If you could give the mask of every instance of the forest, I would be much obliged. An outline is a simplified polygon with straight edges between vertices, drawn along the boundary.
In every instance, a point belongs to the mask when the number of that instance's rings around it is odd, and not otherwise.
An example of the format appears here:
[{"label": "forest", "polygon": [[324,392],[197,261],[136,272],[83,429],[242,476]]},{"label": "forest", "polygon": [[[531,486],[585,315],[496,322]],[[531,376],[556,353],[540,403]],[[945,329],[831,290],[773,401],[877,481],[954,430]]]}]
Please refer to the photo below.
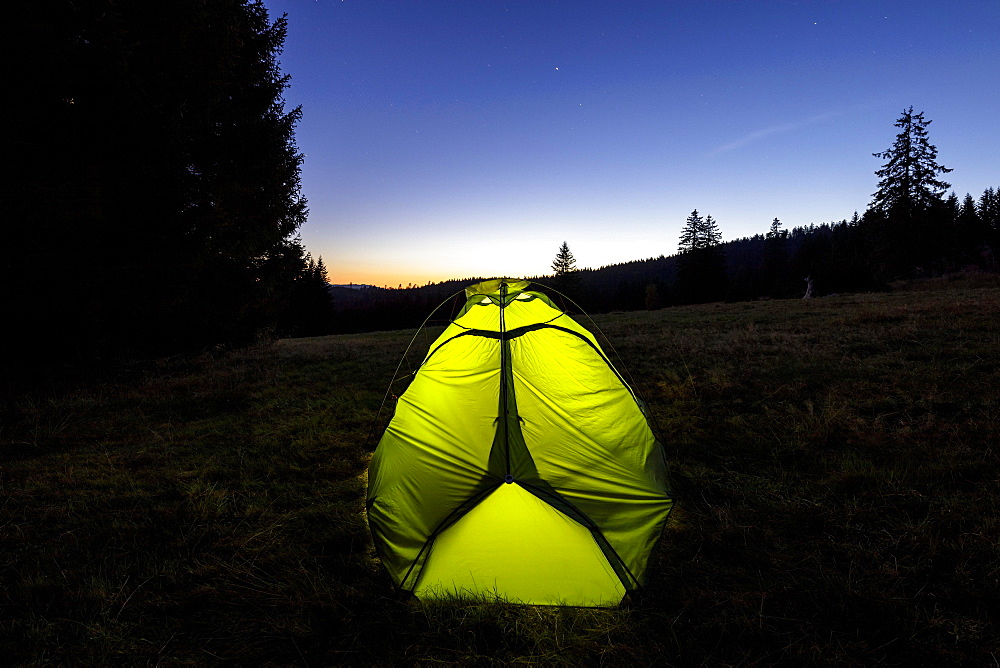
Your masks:
[{"label": "forest", "polygon": [[[978,198],[930,191],[928,184],[915,184],[912,193],[902,193],[885,205],[875,205],[840,221],[786,228],[775,218],[767,232],[723,243],[715,221],[694,211],[683,227],[678,253],[596,268],[578,269],[567,243],[562,246],[553,262],[553,274],[530,279],[556,291],[568,310],[592,313],[645,310],[716,301],[730,302],[826,296],[845,293],[886,290],[901,282],[964,273],[1000,271],[994,249],[1000,241],[1000,189],[988,188]],[[330,286],[333,302],[328,320],[309,334],[369,331],[417,326],[444,301],[447,307],[434,314],[433,319],[447,319],[453,307],[447,300],[479,277],[405,288],[392,288]],[[909,109],[902,115],[909,125],[901,135],[930,124]],[[879,188],[897,187],[892,180]]]},{"label": "forest", "polygon": [[[441,283],[395,289],[329,285],[323,259],[312,257],[297,234],[309,215],[300,180],[303,157],[294,140],[301,108],[287,108],[282,93],[291,83],[276,61],[287,33],[284,17],[271,21],[263,4],[241,0],[181,0],[167,4],[54,0],[44,3],[21,3],[12,10],[13,48],[31,56],[11,74],[20,104],[12,109],[19,132],[4,139],[13,169],[2,187],[8,221],[0,277],[14,342],[22,353],[4,361],[11,371],[66,365],[87,365],[244,345],[258,340],[404,328],[448,316],[447,299],[481,277],[459,277]],[[675,253],[652,248],[648,258],[599,268],[577,268],[568,240],[559,248],[550,274],[528,278],[554,290],[568,310],[595,313],[639,310],[708,302],[790,298],[884,289],[896,281],[963,271],[998,271],[994,250],[1000,242],[1000,190],[959,198],[941,178],[952,170],[939,164],[923,113],[909,108],[896,120],[896,141],[878,156],[884,160],[875,194],[862,213],[834,222],[787,228],[776,217],[765,234],[722,242],[724,223],[696,210],[686,219]]]}]

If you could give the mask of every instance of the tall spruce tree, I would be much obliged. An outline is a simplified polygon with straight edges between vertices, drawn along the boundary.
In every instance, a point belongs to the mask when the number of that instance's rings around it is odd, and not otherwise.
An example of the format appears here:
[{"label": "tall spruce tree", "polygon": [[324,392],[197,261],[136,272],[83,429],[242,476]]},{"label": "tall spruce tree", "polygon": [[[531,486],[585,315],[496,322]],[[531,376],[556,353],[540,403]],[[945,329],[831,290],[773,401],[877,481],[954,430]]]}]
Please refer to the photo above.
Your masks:
[{"label": "tall spruce tree", "polygon": [[574,297],[575,290],[579,282],[579,276],[575,258],[570,249],[567,242],[565,240],[560,247],[552,263],[551,267],[554,273],[553,278],[553,287],[558,291],[571,298]]},{"label": "tall spruce tree", "polygon": [[726,273],[725,253],[721,246],[721,233],[715,220],[709,215],[702,217],[696,209],[688,216],[682,229],[678,245],[679,256],[678,260],[677,289],[682,300],[693,303],[721,300],[725,297],[728,281]]},{"label": "tall spruce tree", "polygon": [[285,20],[270,21],[262,2],[243,0],[176,0],[164,3],[105,0],[54,0],[43,3],[17,3],[8,16],[15,51],[25,54],[24,67],[16,68],[10,84],[21,104],[13,108],[22,141],[5,141],[18,170],[3,184],[5,212],[13,222],[2,251],[2,290],[12,289],[8,303],[26,344],[49,345],[50,357],[61,356],[72,347],[80,357],[168,351],[248,339],[275,321],[305,263],[303,248],[293,235],[307,215],[298,180],[302,158],[293,141],[299,109],[285,110],[282,94],[288,83],[275,61],[285,36]]},{"label": "tall spruce tree", "polygon": [[705,219],[704,230],[702,236],[702,241],[705,248],[715,247],[721,244],[722,240],[722,236],[717,223],[711,215],[707,215]]},{"label": "tall spruce tree", "polygon": [[877,191],[873,195],[872,206],[886,212],[904,210],[924,209],[940,201],[951,184],[937,178],[941,174],[949,173],[953,170],[937,164],[937,148],[930,143],[927,128],[933,121],[924,119],[923,112],[914,113],[911,105],[893,125],[901,129],[891,147],[885,151],[872,154],[887,161],[875,174],[880,178]]},{"label": "tall spruce tree", "polygon": [[879,181],[870,206],[874,214],[868,219],[876,222],[878,243],[876,262],[884,263],[891,272],[904,273],[929,269],[931,264],[940,261],[942,242],[947,245],[947,231],[950,221],[944,206],[943,194],[951,185],[937,177],[953,171],[937,163],[937,148],[930,143],[927,127],[933,122],[925,119],[922,112],[914,113],[911,105],[894,124],[900,130],[892,146],[886,150],[872,155],[887,161],[875,173]]},{"label": "tall spruce tree", "polygon": [[775,297],[783,296],[787,287],[789,255],[788,257],[787,231],[781,229],[781,223],[778,218],[774,218],[768,232],[765,236],[763,268],[765,288],[770,296]]},{"label": "tall spruce tree", "polygon": [[577,271],[575,258],[569,248],[568,243],[564,241],[560,247],[551,266],[555,276],[563,276]]},{"label": "tall spruce tree", "polygon": [[678,245],[678,253],[683,254],[697,249],[703,247],[704,242],[702,237],[704,226],[704,219],[699,213],[696,208],[687,218],[682,229]]}]

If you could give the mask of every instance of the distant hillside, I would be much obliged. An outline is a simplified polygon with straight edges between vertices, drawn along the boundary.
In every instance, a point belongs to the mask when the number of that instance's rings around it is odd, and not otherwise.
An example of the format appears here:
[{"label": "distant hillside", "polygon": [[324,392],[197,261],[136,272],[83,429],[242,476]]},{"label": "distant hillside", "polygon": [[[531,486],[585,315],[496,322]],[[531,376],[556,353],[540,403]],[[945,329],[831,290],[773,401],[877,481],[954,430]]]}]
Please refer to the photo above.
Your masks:
[{"label": "distant hillside", "polygon": [[[921,267],[916,265],[902,274],[882,262],[888,242],[875,223],[856,215],[852,220],[781,230],[776,244],[763,233],[723,243],[728,284],[724,294],[725,301],[803,297],[808,278],[815,296],[883,289],[892,281],[953,273],[965,268],[993,272],[998,268],[990,246],[978,254],[959,254]],[[569,311],[583,310],[593,314],[620,311],[651,310],[699,301],[678,288],[678,255],[660,256],[577,271],[577,283],[565,296],[553,295]],[[354,332],[416,327],[437,307],[483,277],[470,277],[421,286],[396,289],[354,285],[329,286],[336,313],[335,332]],[[447,319],[458,306],[458,297],[454,305],[446,305],[433,319]],[[553,276],[521,277],[551,288]],[[775,246],[780,248],[780,261],[775,262]]]},{"label": "distant hillside", "polygon": [[375,299],[376,295],[386,292],[385,289],[367,285],[336,285],[330,284],[327,289],[334,301],[335,306],[338,310],[363,304],[372,303]]},{"label": "distant hillside", "polygon": [[[339,332],[353,332],[417,326],[445,299],[462,291],[467,286],[486,279],[482,277],[471,277],[409,288],[396,289],[362,285],[332,285],[328,288],[334,300]],[[671,305],[677,302],[671,287],[676,282],[677,256],[662,256],[579,270],[579,286],[569,296],[578,307],[590,313],[637,310]],[[730,275],[734,276],[759,270],[762,260],[764,236],[757,236],[724,243]],[[551,286],[552,276],[524,277],[543,286]],[[571,310],[575,310],[572,304],[565,304]],[[650,285],[656,286],[653,292],[648,289]]]},{"label": "distant hillside", "polygon": [[[409,288],[382,288],[365,285],[331,285],[329,289],[334,301],[338,332],[357,332],[418,326],[443,301],[460,292],[469,285],[487,279],[483,277],[471,277]],[[571,311],[581,309],[589,313],[638,310],[672,305],[679,302],[671,289],[676,281],[677,256],[660,256],[600,267],[580,269],[578,287],[569,296],[573,303],[563,304]],[[724,243],[730,275],[737,276],[759,271],[762,261],[764,236],[759,235]],[[546,287],[551,287],[552,276],[522,277]],[[797,248],[801,239],[791,245]],[[450,315],[450,311],[441,317],[445,319]]]}]

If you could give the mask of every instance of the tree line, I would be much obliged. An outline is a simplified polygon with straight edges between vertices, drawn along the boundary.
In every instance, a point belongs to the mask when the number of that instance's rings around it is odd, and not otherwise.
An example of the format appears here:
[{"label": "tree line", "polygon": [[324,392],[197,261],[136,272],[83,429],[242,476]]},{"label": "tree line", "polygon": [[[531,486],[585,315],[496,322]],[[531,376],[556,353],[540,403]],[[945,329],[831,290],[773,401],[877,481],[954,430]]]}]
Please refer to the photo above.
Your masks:
[{"label": "tree line", "polygon": [[[284,16],[272,21],[260,0],[175,0],[166,4],[109,0],[48,0],[13,4],[8,13],[9,45],[22,57],[8,76],[17,104],[9,105],[10,131],[2,139],[10,167],[0,183],[5,222],[0,277],[11,349],[3,365],[22,368],[173,353],[253,341],[262,336],[297,336],[413,326],[473,278],[399,290],[352,290],[329,287],[323,258],[311,258],[297,234],[308,213],[300,185],[301,155],[293,133],[303,111],[286,108],[283,93],[290,81],[276,62],[287,32]],[[695,209],[684,223],[676,253],[595,269],[579,269],[566,241],[559,248],[550,274],[533,279],[552,288],[568,307],[597,312],[651,308],[705,301],[801,296],[808,277],[820,294],[885,287],[896,278],[938,274],[969,266],[995,271],[1000,218],[1000,193],[990,188],[978,198],[943,195],[949,187],[927,131],[930,122],[910,108],[897,121],[897,140],[884,152],[877,190],[866,212],[843,221],[787,230],[774,218],[767,233],[723,243],[718,220]]]},{"label": "tree line", "polygon": [[782,297],[794,295],[796,282],[810,277],[825,293],[885,288],[891,281],[945,274],[967,268],[988,271],[998,270],[993,251],[1000,238],[1000,193],[988,187],[977,200],[969,193],[960,201],[954,192],[944,197],[951,185],[939,177],[952,171],[937,162],[937,149],[929,140],[928,126],[932,122],[909,107],[894,124],[900,130],[889,149],[873,154],[886,162],[875,174],[880,178],[867,210],[860,217],[856,212],[850,220],[793,230],[791,236],[780,229],[777,218],[765,238],[761,263],[756,269],[744,267],[740,276],[742,298],[763,295]]},{"label": "tree line", "polygon": [[655,308],[665,305],[762,298],[782,298],[886,288],[894,280],[940,275],[964,269],[997,272],[998,266],[994,251],[1000,241],[1000,191],[988,187],[977,200],[969,193],[960,201],[954,192],[945,198],[944,193],[952,186],[940,177],[952,171],[937,162],[937,149],[929,140],[929,121],[909,107],[894,124],[900,130],[888,150],[872,154],[886,161],[875,173],[880,180],[866,212],[841,221],[786,230],[776,217],[767,232],[723,244],[717,221],[694,210],[682,228],[676,255],[579,273],[574,282],[579,286],[579,299],[593,310]]},{"label": "tree line", "polygon": [[[579,308],[592,313],[649,309],[692,303],[814,296],[836,293],[886,289],[893,281],[939,275],[962,270],[999,271],[995,250],[1000,242],[1000,189],[988,188],[977,198],[967,193],[961,201],[955,193],[944,195],[952,185],[940,178],[953,170],[937,163],[937,148],[929,142],[928,120],[910,107],[894,122],[899,131],[888,150],[872,154],[886,161],[875,173],[879,182],[866,211],[840,221],[786,229],[778,218],[772,219],[767,232],[723,243],[719,223],[711,215],[694,209],[683,224],[676,253],[593,269],[579,269],[568,243],[564,241],[553,258],[552,274],[531,279],[550,288],[572,309]],[[370,291],[348,296],[339,303],[333,331],[350,331],[397,326],[415,326],[451,289],[460,289],[463,282],[454,282],[400,291]]]}]

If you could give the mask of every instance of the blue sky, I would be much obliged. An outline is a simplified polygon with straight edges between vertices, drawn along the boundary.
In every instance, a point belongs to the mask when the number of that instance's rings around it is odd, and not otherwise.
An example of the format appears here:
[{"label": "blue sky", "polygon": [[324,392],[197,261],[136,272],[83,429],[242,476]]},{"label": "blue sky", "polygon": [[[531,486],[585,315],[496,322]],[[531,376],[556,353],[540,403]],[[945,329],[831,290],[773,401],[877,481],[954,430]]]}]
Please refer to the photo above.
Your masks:
[{"label": "blue sky", "polygon": [[279,62],[292,79],[285,100],[304,109],[296,140],[305,157],[302,176],[311,216],[301,232],[308,251],[325,259],[333,283],[405,284],[477,276],[533,276],[547,273],[559,245],[566,240],[582,268],[674,253],[682,224],[692,208],[715,217],[726,240],[765,231],[776,216],[788,227],[839,220],[864,210],[876,185],[874,152],[885,150],[895,138],[894,120],[910,105],[933,121],[929,133],[958,195],[1000,185],[1000,133],[996,120],[1000,99],[1000,1],[747,1],[651,2],[431,0],[264,0],[273,17],[288,14],[288,37]]}]

